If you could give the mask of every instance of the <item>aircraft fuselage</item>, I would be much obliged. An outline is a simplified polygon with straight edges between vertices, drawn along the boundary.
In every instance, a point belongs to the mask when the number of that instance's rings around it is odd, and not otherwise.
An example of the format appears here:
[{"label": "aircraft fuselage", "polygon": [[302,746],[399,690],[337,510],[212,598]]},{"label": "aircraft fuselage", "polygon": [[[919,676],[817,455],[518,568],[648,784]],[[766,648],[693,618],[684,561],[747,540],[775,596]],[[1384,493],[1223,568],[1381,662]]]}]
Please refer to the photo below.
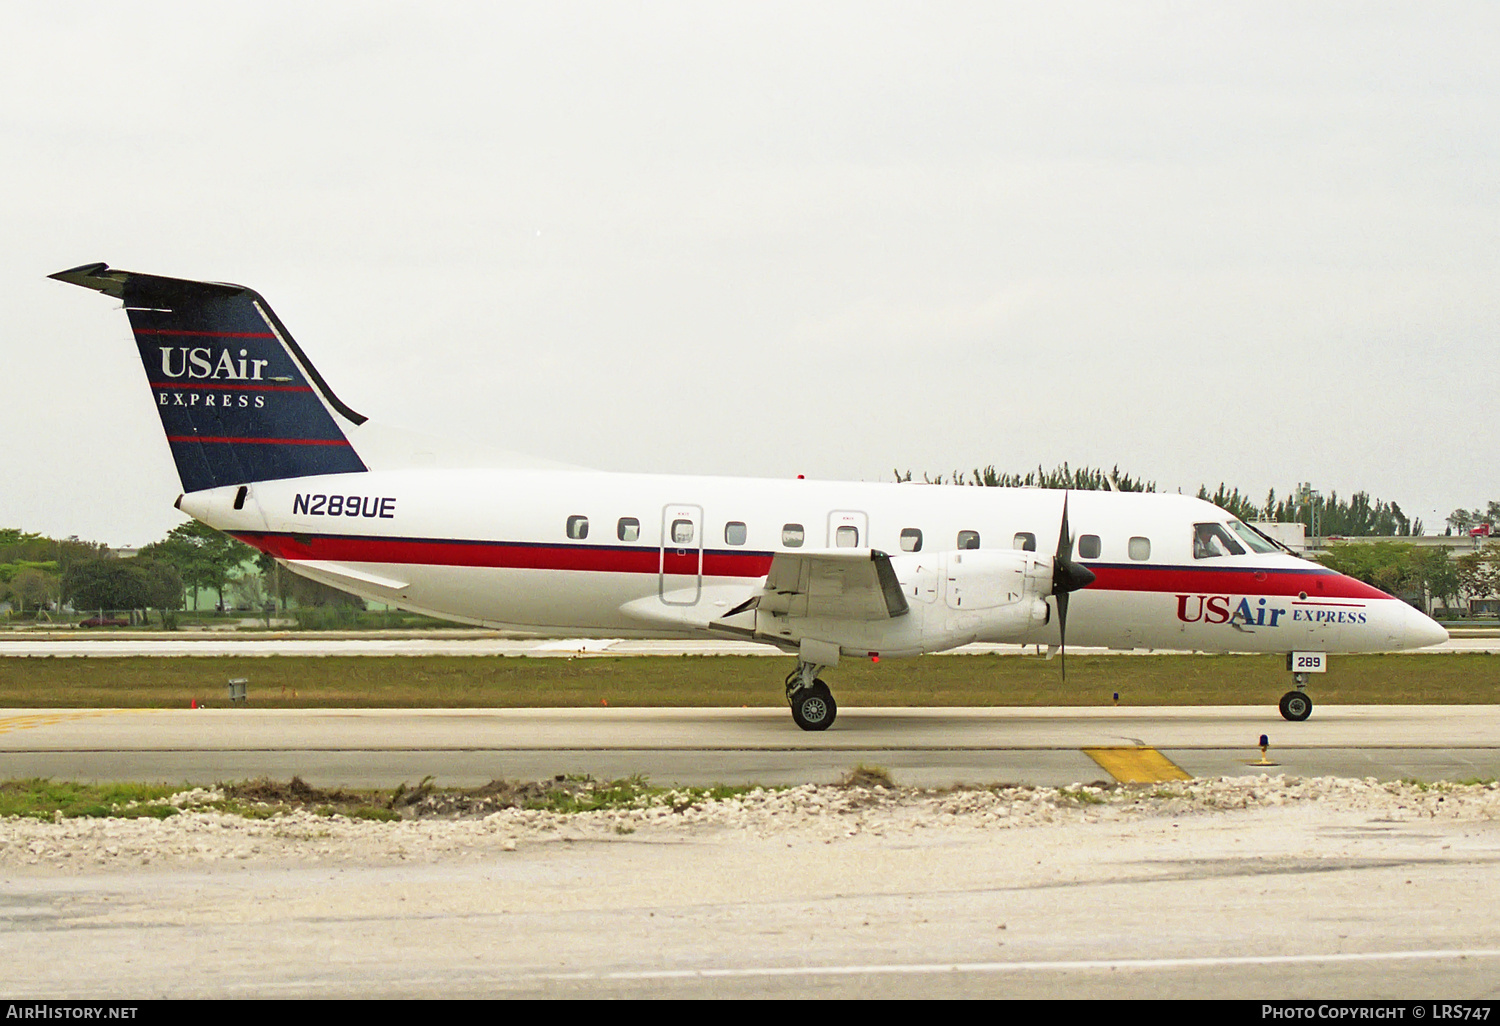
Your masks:
[{"label": "aircraft fuselage", "polygon": [[[993,611],[1045,596],[1045,588],[1024,586],[1048,575],[1058,538],[1063,492],[1046,490],[646,475],[554,470],[402,470],[266,481],[239,486],[188,493],[179,504],[184,511],[278,557],[300,573],[371,599],[464,622],[535,633],[574,636],[725,636],[714,624],[759,591],[775,555],[809,550],[872,549],[888,553],[908,601],[909,616],[873,624],[841,646],[847,654],[903,655],[977,641],[1057,645],[1056,616],[1000,616]],[[1081,562],[1097,579],[1072,597],[1069,643],[1120,648],[1253,652],[1389,650],[1433,644],[1442,629],[1402,601],[1309,561],[1277,551],[1194,557],[1194,525],[1233,522],[1223,510],[1195,498],[1147,493],[1069,492],[1071,527]],[[1018,586],[1000,595],[988,579],[998,565]],[[984,588],[966,581],[964,559],[983,566]]]}]

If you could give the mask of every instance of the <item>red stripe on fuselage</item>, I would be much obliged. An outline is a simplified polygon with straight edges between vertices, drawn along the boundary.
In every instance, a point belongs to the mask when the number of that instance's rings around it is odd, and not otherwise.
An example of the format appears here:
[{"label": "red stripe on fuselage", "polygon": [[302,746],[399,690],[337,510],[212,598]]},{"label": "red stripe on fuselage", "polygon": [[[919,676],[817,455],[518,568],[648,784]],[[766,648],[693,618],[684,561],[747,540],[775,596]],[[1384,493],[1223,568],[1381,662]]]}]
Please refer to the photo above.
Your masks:
[{"label": "red stripe on fuselage", "polygon": [[1310,599],[1391,599],[1389,595],[1361,582],[1330,570],[1240,569],[1214,569],[1205,567],[1089,565],[1097,579],[1087,590],[1197,594],[1300,596],[1304,591]]},{"label": "red stripe on fuselage", "polygon": [[[538,545],[448,540],[392,539],[351,536],[300,536],[234,532],[235,538],[284,559],[377,563],[654,574],[661,571],[661,550],[655,547],[630,548],[569,545]],[[764,553],[704,552],[702,572],[705,576],[759,578],[768,574],[772,556]],[[686,576],[696,576],[696,557],[692,566],[683,568]]]}]

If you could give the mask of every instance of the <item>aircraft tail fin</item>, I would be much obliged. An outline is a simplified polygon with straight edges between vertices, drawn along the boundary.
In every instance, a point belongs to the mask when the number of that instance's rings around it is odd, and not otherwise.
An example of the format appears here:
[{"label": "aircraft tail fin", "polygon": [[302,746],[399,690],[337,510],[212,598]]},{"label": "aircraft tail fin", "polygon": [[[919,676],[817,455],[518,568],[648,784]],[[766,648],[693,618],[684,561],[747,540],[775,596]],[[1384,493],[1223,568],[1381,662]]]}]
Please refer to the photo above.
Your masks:
[{"label": "aircraft tail fin", "polygon": [[102,262],[55,273],[49,277],[122,299],[185,492],[257,481],[368,470],[345,433],[367,419],[340,402],[260,295],[242,286],[175,279],[112,269]]}]

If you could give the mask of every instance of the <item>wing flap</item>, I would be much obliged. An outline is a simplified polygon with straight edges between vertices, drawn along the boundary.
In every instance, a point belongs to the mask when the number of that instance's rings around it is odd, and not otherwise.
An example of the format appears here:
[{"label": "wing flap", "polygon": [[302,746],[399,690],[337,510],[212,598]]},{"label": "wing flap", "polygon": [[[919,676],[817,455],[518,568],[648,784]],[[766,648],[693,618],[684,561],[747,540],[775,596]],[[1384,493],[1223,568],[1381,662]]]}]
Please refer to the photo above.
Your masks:
[{"label": "wing flap", "polygon": [[[763,591],[751,602],[758,611],[795,618],[844,619],[866,621],[892,619],[906,614],[909,609],[887,554],[874,549],[834,549],[779,553],[774,557]],[[735,613],[751,608],[751,604],[742,604]]]}]

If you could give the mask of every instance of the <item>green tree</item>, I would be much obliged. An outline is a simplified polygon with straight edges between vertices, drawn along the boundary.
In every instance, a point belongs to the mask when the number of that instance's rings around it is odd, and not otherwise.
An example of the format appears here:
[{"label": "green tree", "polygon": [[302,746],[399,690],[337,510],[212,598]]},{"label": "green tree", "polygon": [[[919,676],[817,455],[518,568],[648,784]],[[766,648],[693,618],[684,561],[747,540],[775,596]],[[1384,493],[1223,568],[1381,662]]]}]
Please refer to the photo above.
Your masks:
[{"label": "green tree", "polygon": [[[933,476],[924,472],[923,481],[929,484],[947,484],[991,487],[1036,488],[1082,490],[1107,490],[1152,492],[1156,490],[1154,482],[1140,481],[1120,472],[1117,465],[1110,471],[1088,467],[1073,469],[1065,463],[1049,471],[1040,466],[1023,474],[998,471],[994,465],[974,469],[969,475],[956,469],[948,476],[940,474]],[[896,482],[909,482],[913,480],[913,472],[896,470],[894,474]]]},{"label": "green tree", "polygon": [[76,562],[62,575],[62,591],[64,599],[72,603],[75,610],[128,610],[147,607],[147,588],[145,577],[139,569],[122,560],[111,557],[100,557],[95,559]]},{"label": "green tree", "polygon": [[75,537],[63,540],[52,539],[14,529],[2,529],[0,533],[0,580],[7,580],[23,566],[36,566],[52,573],[63,573],[74,561],[96,558],[108,554],[108,547],[101,544],[81,541]]},{"label": "green tree", "polygon": [[270,599],[270,591],[264,574],[258,570],[243,570],[229,581],[229,587],[237,608],[242,605],[265,617],[267,628],[270,624],[271,609],[274,605]]},{"label": "green tree", "polygon": [[1471,511],[1460,508],[1455,510],[1447,516],[1446,523],[1453,529],[1455,533],[1464,534],[1481,521],[1481,513],[1477,510]]},{"label": "green tree", "polygon": [[23,612],[27,603],[35,610],[52,602],[58,601],[60,597],[60,579],[57,574],[35,566],[29,566],[21,569],[11,580],[8,585],[10,594],[16,599],[19,611]]},{"label": "green tree", "polygon": [[[1304,485],[1294,492],[1299,498],[1278,500],[1275,489],[1269,490],[1264,505],[1256,503],[1247,493],[1222,481],[1214,492],[1201,485],[1196,495],[1217,505],[1244,521],[1305,522],[1311,531],[1315,521],[1321,535],[1364,536],[1409,536],[1423,534],[1421,521],[1408,518],[1397,503],[1371,498],[1366,492],[1357,492],[1347,501],[1331,491],[1326,497]],[[964,484],[995,487],[1020,487],[1080,490],[1157,491],[1156,483],[1121,472],[1117,465],[1109,471],[1088,467],[1073,469],[1066,462],[1049,471],[1040,466],[1023,474],[997,471],[993,465],[965,474],[957,469],[948,475],[923,473],[922,481],[931,484]],[[896,481],[913,481],[912,471],[895,471]]]},{"label": "green tree", "polygon": [[267,587],[270,594],[275,600],[282,615],[286,610],[286,603],[292,594],[292,588],[296,575],[284,569],[271,553],[261,552],[257,556],[256,563],[263,577],[268,583]]},{"label": "green tree", "polygon": [[1201,486],[1196,497],[1213,503],[1243,521],[1254,521],[1260,519],[1260,509],[1247,494],[1242,494],[1238,488],[1230,489],[1226,484],[1221,482],[1216,492],[1210,496],[1205,486]]},{"label": "green tree", "polygon": [[1429,595],[1451,606],[1462,589],[1462,578],[1456,564],[1449,558],[1447,547],[1421,549],[1411,543],[1377,542],[1372,544],[1350,543],[1332,545],[1318,556],[1320,562],[1334,570],[1364,582],[1425,609]]},{"label": "green tree", "polygon": [[1410,576],[1411,568],[1411,556],[1415,547],[1408,543],[1379,542],[1372,544],[1346,543],[1330,545],[1318,558],[1325,566],[1392,594],[1398,594]]},{"label": "green tree", "polygon": [[186,586],[194,588],[194,608],[197,608],[197,589],[213,589],[222,605],[224,591],[229,581],[237,572],[241,564],[256,555],[254,549],[198,521],[191,521],[174,528],[163,540],[144,547],[139,556],[165,563],[175,568]]},{"label": "green tree", "polygon": [[183,606],[182,580],[175,568],[161,561],[140,558],[124,560],[111,557],[76,562],[62,577],[61,590],[64,597],[80,612],[95,610],[156,610],[161,614],[163,626],[175,627],[174,611]]},{"label": "green tree", "polygon": [[1500,523],[1500,501],[1490,500],[1484,508],[1469,510],[1457,508],[1445,520],[1454,533],[1464,534],[1473,528],[1482,525],[1494,526]]},{"label": "green tree", "polygon": [[176,568],[162,561],[139,557],[132,561],[137,572],[142,575],[144,584],[144,604],[146,608],[153,608],[158,611],[164,628],[176,629],[176,612],[185,605],[183,580]]},{"label": "green tree", "polygon": [[1440,601],[1443,607],[1450,609],[1458,605],[1458,597],[1463,588],[1455,562],[1450,557],[1448,547],[1420,550],[1413,555],[1415,576],[1419,585],[1427,594]]},{"label": "green tree", "polygon": [[1471,552],[1457,558],[1454,565],[1460,593],[1470,601],[1493,595],[1500,586],[1500,554],[1484,552]]}]

